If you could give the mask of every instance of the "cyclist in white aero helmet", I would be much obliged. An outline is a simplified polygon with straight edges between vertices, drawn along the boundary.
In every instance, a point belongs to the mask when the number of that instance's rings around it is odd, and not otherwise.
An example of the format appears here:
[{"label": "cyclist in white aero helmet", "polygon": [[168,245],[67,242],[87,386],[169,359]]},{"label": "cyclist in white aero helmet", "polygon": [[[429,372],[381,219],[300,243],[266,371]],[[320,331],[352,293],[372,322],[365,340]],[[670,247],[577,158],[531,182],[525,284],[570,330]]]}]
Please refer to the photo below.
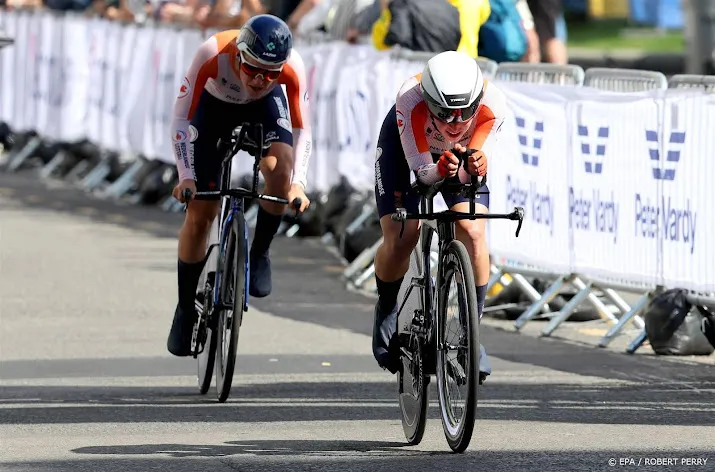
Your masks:
[{"label": "cyclist in white aero helmet", "polygon": [[[409,257],[419,238],[419,221],[407,220],[400,238],[402,223],[392,221],[391,216],[399,206],[412,213],[418,210],[419,196],[411,191],[410,172],[414,172],[423,184],[433,184],[444,179],[458,178],[463,184],[469,182],[472,175],[486,175],[488,158],[496,152],[499,133],[507,112],[506,99],[501,91],[485,79],[475,60],[462,52],[447,51],[436,55],[428,61],[422,73],[408,79],[398,92],[396,103],[384,119],[378,140],[375,170],[375,195],[384,239],[375,256],[375,273],[379,299],[376,305],[373,335],[373,352],[378,364],[394,374],[398,369],[397,349],[390,349],[390,343],[396,341],[397,299],[402,282],[409,266]],[[460,220],[455,223],[457,237],[467,247],[474,271],[479,315],[481,319],[490,271],[489,253],[485,233],[486,219]],[[469,213],[469,200],[464,196],[442,193],[443,198],[451,210]],[[492,372],[483,348],[481,346],[480,383]],[[466,171],[452,151],[453,147],[461,152],[471,149],[476,151],[469,158]],[[477,213],[488,213],[489,194],[479,194],[476,205]],[[488,192],[486,185],[478,191]]]},{"label": "cyclist in white aero helmet", "polygon": [[[451,123],[455,121],[465,123],[473,117],[481,102],[484,92],[484,79],[480,68],[472,58],[463,54],[452,51],[448,51],[432,58],[427,64],[422,74],[420,85],[422,96],[432,116],[446,123]],[[467,126],[446,128],[447,136],[459,138]]]}]

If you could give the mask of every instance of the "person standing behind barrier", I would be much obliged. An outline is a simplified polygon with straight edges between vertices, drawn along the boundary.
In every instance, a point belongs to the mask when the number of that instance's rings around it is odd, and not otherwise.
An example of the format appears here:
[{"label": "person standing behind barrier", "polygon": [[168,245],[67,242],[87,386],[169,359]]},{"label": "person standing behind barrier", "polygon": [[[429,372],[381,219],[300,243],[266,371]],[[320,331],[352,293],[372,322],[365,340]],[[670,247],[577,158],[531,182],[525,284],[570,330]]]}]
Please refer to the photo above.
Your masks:
[{"label": "person standing behind barrier", "polygon": [[[428,61],[422,73],[407,80],[399,90],[395,104],[384,119],[378,139],[375,168],[375,196],[384,240],[377,251],[374,263],[377,288],[379,298],[375,308],[373,335],[373,353],[379,365],[394,374],[399,367],[395,347],[397,324],[397,297],[409,265],[409,258],[419,239],[419,221],[407,220],[401,237],[402,224],[390,219],[398,206],[412,213],[418,211],[419,197],[411,191],[410,172],[414,172],[421,183],[433,184],[444,179],[458,177],[462,183],[470,182],[470,175],[487,175],[487,159],[498,151],[498,136],[508,110],[504,94],[493,84],[485,80],[477,63],[467,54],[454,51],[447,51],[436,55]],[[456,236],[467,248],[474,269],[479,316],[482,316],[490,270],[489,253],[485,233],[486,219],[460,220],[456,223]],[[469,212],[469,199],[459,195],[443,194],[445,202],[454,211]],[[458,159],[449,151],[454,148],[463,152],[468,148],[477,150],[469,158],[467,170],[458,166]],[[484,349],[481,345],[480,383],[492,372]],[[476,212],[488,213],[489,197],[487,193],[478,195]],[[485,184],[479,192],[489,192]]]},{"label": "person standing behind barrier", "polygon": [[563,11],[562,0],[527,0],[529,8],[533,16],[535,28],[538,35],[544,57],[547,62],[557,64],[568,64],[568,56],[565,44],[559,37],[558,24]]},{"label": "person standing behind barrier", "polygon": [[381,0],[382,12],[378,21],[373,25],[372,32],[373,45],[379,50],[384,50],[396,45],[413,51],[435,52],[459,49],[461,43],[462,35],[467,33],[460,32],[460,12],[446,0]]},{"label": "person standing behind barrier", "polygon": [[[310,204],[305,192],[311,147],[310,119],[306,73],[303,61],[293,46],[291,31],[283,21],[273,15],[259,15],[250,19],[241,30],[229,30],[213,35],[199,47],[180,88],[174,108],[171,130],[179,181],[172,194],[182,203],[184,190],[215,191],[220,183],[221,165],[224,157],[217,150],[217,141],[230,135],[231,131],[244,122],[262,122],[265,142],[271,146],[259,165],[265,180],[264,193],[293,201],[299,197],[302,201],[300,213]],[[167,342],[168,351],[177,356],[189,356],[192,329],[197,317],[194,302],[198,281],[203,270],[207,238],[220,205],[216,201],[191,200],[188,205],[185,220],[179,235],[178,260],[178,302]],[[271,272],[269,248],[282,220],[285,205],[260,200],[254,236],[250,250],[249,294],[253,297],[265,297],[271,293]],[[280,84],[287,86],[285,96]]]}]

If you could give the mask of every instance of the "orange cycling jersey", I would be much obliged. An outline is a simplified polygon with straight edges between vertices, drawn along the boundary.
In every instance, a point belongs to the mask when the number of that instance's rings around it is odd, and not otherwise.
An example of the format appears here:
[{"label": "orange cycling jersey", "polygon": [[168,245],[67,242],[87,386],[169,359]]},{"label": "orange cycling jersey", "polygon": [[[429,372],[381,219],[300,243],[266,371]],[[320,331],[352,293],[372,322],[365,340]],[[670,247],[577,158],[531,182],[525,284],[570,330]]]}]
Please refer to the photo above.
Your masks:
[{"label": "orange cycling jersey", "polygon": [[[190,129],[190,122],[197,108],[201,94],[205,90],[218,99],[228,103],[243,104],[259,99],[271,92],[274,87],[268,87],[261,97],[249,97],[246,86],[240,81],[238,67],[236,59],[239,53],[235,41],[240,30],[228,30],[214,35],[203,43],[198,49],[189,68],[187,75],[183,80],[174,108],[174,114],[172,122],[172,138],[174,142],[174,152],[180,180],[195,179],[193,168],[193,152],[180,144],[193,140],[195,131]],[[291,120],[279,119],[278,124],[293,134],[294,171],[292,181],[306,187],[307,172],[311,149],[311,136],[306,73],[303,60],[294,48],[275,85],[285,85]]]},{"label": "orange cycling jersey", "polygon": [[[417,172],[419,180],[426,184],[433,184],[442,179],[438,172],[432,153],[439,154],[454,147],[458,143],[449,141],[435,127],[430,113],[420,91],[420,73],[405,81],[398,93],[396,103],[397,121],[401,142],[410,170]],[[465,134],[458,142],[467,148],[481,150],[489,158],[495,149],[499,132],[508,110],[504,94],[495,86],[485,80],[484,93],[476,115]],[[459,171],[460,182],[468,183],[470,177],[461,165]]]}]

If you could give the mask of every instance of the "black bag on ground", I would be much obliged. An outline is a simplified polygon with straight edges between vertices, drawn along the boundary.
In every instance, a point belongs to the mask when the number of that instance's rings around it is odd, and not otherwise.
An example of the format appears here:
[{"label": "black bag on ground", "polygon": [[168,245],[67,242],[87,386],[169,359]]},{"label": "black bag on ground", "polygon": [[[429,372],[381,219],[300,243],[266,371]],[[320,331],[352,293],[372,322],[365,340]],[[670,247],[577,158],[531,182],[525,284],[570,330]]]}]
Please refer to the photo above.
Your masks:
[{"label": "black bag on ground", "polygon": [[704,335],[715,349],[715,314],[708,307],[702,306],[698,306],[697,308],[702,316],[701,326],[701,330]]},{"label": "black bag on ground", "polygon": [[701,322],[703,317],[697,309],[693,310],[693,305],[687,300],[687,292],[682,289],[670,289],[652,299],[645,312],[645,329],[647,338],[654,352],[659,355],[678,355],[682,356],[697,355],[711,355],[715,350],[701,330]]}]

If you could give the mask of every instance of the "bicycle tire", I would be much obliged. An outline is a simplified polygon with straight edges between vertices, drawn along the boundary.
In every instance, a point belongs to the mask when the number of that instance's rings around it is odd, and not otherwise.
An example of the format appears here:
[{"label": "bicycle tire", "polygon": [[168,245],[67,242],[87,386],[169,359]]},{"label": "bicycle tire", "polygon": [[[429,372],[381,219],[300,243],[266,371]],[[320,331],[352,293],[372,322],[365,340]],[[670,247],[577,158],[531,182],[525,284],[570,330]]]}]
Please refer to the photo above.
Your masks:
[{"label": "bicycle tire", "polygon": [[[224,258],[223,271],[221,278],[221,297],[222,303],[226,303],[229,288],[233,288],[234,295],[232,302],[233,307],[231,318],[228,318],[228,310],[221,310],[218,319],[217,327],[216,360],[216,382],[218,401],[222,403],[228,398],[232,383],[237,351],[239,332],[241,326],[247,291],[246,280],[247,256],[245,219],[242,212],[237,212],[234,216]],[[230,330],[227,346],[223,346],[226,342],[223,336],[230,319]]]},{"label": "bicycle tire", "polygon": [[[425,344],[424,339],[413,334],[400,332],[406,316],[410,327],[412,324],[414,304],[407,302],[398,314],[398,328],[400,343],[400,368],[397,373],[397,377],[401,418],[404,434],[409,445],[418,445],[423,438],[426,426],[429,395],[429,386],[430,376],[425,373]],[[412,277],[422,274],[422,252],[419,243],[410,256],[410,266],[405,278],[409,286]],[[418,287],[414,287],[409,295],[417,300],[418,309],[424,309],[424,290]],[[410,352],[412,359],[405,355],[405,350]],[[416,380],[418,384],[418,389],[413,388]],[[398,300],[404,300],[404,294]]]},{"label": "bicycle tire", "polygon": [[[207,393],[210,387],[214,371],[216,352],[216,335],[217,331],[215,327],[211,328],[211,320],[207,317],[216,315],[207,310],[206,329],[206,339],[204,343],[203,350],[198,356],[197,363],[198,374],[197,378],[199,386],[199,392],[203,395]],[[204,284],[204,294],[203,296],[204,310],[206,310],[206,299],[213,296],[213,284]],[[212,310],[210,303],[208,310]]]},{"label": "bicycle tire", "polygon": [[[205,395],[210,388],[212,379],[214,372],[216,348],[216,326],[215,319],[216,315],[213,311],[213,300],[215,289],[217,262],[216,250],[212,250],[205,263],[198,285],[202,291],[197,294],[197,298],[201,294],[201,302],[206,320],[206,337],[202,351],[197,357],[197,377],[200,394]],[[218,218],[214,220],[206,246],[207,251],[210,251],[211,245],[218,242]]]},{"label": "bicycle tire", "polygon": [[446,404],[448,400],[445,355],[443,348],[437,351],[437,367],[436,371],[441,421],[446,439],[452,451],[460,453],[467,449],[473,435],[479,391],[479,363],[480,359],[479,336],[479,322],[475,282],[470,258],[465,246],[459,240],[453,240],[447,246],[442,256],[438,285],[437,336],[437,346],[442,346],[445,341],[444,336],[446,328],[446,312],[449,296],[449,283],[456,272],[461,277],[463,294],[466,307],[467,340],[467,368],[463,370],[466,376],[467,393],[461,419],[457,425],[452,424],[451,408]]}]

